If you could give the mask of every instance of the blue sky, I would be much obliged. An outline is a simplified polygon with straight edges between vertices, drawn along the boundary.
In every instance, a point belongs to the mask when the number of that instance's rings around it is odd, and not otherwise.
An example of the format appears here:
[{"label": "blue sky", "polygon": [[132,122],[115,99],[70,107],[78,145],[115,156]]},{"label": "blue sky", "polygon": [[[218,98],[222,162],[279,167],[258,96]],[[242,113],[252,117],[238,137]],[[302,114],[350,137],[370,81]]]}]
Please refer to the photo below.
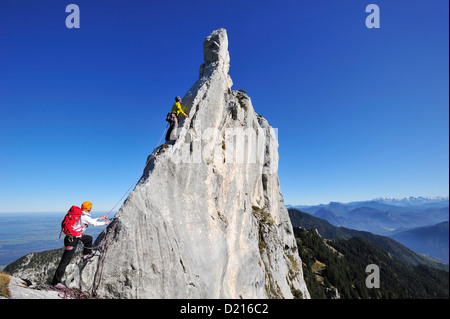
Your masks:
[{"label": "blue sky", "polygon": [[[228,31],[233,89],[244,89],[251,98],[256,112],[263,115],[278,130],[280,162],[279,173],[281,188],[286,204],[311,204],[369,199],[382,196],[448,196],[449,160],[449,63],[449,4],[447,0],[393,1],[306,0],[286,1],[213,1],[57,0],[39,1],[9,0],[0,3],[0,212],[66,211],[71,205],[90,199],[97,211],[109,211],[140,173],[147,157],[156,145],[165,127],[164,117],[171,105],[175,95],[183,96],[197,79],[203,56],[202,43],[212,30],[224,27]],[[375,2],[380,8],[381,29],[367,29],[365,6]],[[65,6],[75,2],[80,8],[80,29],[67,29]]]}]

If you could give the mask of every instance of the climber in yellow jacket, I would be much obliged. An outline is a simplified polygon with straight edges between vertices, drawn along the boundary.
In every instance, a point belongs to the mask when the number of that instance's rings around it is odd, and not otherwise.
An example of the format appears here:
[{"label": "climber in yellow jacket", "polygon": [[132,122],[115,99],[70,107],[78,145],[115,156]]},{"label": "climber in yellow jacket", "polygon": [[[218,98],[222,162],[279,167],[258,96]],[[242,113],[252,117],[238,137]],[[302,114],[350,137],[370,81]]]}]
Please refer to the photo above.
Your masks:
[{"label": "climber in yellow jacket", "polygon": [[175,99],[175,102],[172,107],[171,117],[170,126],[165,139],[165,140],[169,142],[172,131],[174,132],[174,136],[173,136],[176,140],[177,136],[178,120],[178,116],[180,113],[184,115],[187,119],[188,116],[182,109],[180,102],[181,102],[181,99],[178,95]]},{"label": "climber in yellow jacket", "polygon": [[184,115],[186,117],[188,117],[189,116],[185,114],[181,107],[180,101],[181,103],[181,99],[178,95],[175,99],[176,101],[172,107],[172,113],[176,115],[178,118],[178,116],[180,113]]}]

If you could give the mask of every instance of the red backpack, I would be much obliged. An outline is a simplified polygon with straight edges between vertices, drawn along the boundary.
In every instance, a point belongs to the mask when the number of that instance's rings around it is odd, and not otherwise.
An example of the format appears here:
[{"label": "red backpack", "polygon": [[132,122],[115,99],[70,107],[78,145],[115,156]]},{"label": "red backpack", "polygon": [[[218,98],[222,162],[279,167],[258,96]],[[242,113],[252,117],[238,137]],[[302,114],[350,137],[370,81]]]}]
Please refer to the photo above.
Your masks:
[{"label": "red backpack", "polygon": [[[83,235],[82,230],[82,226],[75,228],[76,223],[77,223],[81,216],[82,212],[80,208],[76,206],[72,206],[67,213],[64,218],[61,224],[61,232],[62,232],[67,235],[75,237],[78,237]],[[60,232],[60,236],[61,238],[61,234]]]}]

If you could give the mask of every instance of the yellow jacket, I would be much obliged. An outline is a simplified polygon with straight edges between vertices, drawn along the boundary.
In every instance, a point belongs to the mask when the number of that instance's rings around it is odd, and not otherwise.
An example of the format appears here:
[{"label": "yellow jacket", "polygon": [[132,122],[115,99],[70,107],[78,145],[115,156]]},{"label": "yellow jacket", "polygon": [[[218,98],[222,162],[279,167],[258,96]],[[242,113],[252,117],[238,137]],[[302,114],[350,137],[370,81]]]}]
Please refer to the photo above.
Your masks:
[{"label": "yellow jacket", "polygon": [[172,113],[174,113],[177,117],[181,112],[181,114],[186,115],[182,109],[180,103],[181,102],[176,102],[172,107]]}]

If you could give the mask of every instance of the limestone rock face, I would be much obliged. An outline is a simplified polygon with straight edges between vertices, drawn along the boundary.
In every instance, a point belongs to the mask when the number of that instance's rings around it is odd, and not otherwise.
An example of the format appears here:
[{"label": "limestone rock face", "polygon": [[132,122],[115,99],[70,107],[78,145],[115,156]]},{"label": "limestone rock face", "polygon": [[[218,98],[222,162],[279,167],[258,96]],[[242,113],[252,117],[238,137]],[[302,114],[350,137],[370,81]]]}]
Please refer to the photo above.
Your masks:
[{"label": "limestone rock face", "polygon": [[309,297],[302,271],[302,264],[298,254],[292,227],[280,190],[278,176],[278,145],[275,132],[265,119],[254,111],[250,98],[242,91],[231,91],[232,81],[228,74],[230,62],[226,29],[213,31],[204,42],[204,62],[201,66],[198,80],[182,99],[182,106],[189,118],[180,120],[179,139],[163,148],[157,148],[149,158],[142,177],[119,210],[114,221],[96,241],[96,245],[102,245],[100,258],[96,257],[82,268],[80,279],[72,283],[84,290],[95,288],[98,294],[107,298],[278,298]]}]

